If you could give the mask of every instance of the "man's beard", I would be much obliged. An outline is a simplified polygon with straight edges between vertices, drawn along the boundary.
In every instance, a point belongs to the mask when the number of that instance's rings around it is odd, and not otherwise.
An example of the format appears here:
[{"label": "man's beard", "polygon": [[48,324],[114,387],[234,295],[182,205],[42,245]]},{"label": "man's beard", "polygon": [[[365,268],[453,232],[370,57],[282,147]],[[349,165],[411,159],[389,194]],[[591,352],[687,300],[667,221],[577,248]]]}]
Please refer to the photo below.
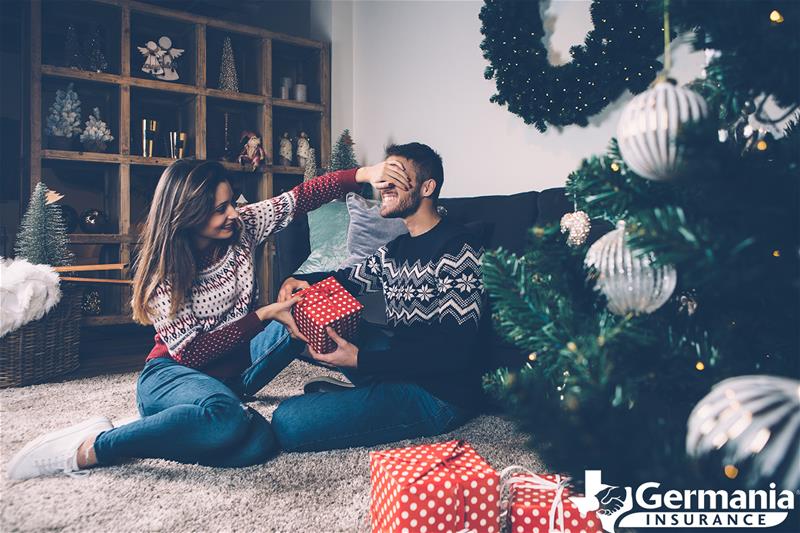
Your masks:
[{"label": "man's beard", "polygon": [[414,214],[420,207],[422,199],[421,192],[421,188],[415,187],[410,191],[408,196],[404,200],[399,200],[399,196],[396,206],[385,212],[382,208],[380,214],[383,218],[406,218]]}]

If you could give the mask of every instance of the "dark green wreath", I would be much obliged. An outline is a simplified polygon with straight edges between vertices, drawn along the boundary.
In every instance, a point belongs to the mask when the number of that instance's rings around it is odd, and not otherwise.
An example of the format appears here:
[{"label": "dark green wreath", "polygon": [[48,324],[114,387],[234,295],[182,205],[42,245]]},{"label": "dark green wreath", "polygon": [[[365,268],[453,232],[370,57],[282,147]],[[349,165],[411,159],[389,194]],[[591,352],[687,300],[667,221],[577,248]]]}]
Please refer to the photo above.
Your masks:
[{"label": "dark green wreath", "polygon": [[486,0],[480,12],[483,56],[490,62],[484,73],[486,79],[495,79],[497,91],[489,101],[508,106],[509,110],[544,133],[548,125],[561,126],[575,124],[586,126],[588,118],[600,112],[627,89],[636,94],[646,89],[662,66],[656,59],[663,51],[663,35],[660,2],[637,2],[613,0],[592,0],[591,17],[594,27],[588,34],[583,45],[571,47],[572,62],[561,66],[551,66],[542,38],[545,34],[540,12],[540,2],[536,0]]}]

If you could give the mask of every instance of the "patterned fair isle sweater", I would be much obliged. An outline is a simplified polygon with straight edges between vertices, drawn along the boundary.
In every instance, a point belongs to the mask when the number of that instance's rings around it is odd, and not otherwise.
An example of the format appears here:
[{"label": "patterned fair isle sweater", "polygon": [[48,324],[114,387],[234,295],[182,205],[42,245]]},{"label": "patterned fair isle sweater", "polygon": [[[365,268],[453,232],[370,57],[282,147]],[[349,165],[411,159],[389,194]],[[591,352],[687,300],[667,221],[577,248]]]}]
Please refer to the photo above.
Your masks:
[{"label": "patterned fair isle sweater", "polygon": [[358,370],[389,381],[396,380],[410,381],[419,384],[441,399],[465,406],[473,405],[480,396],[480,377],[483,370],[482,357],[485,299],[481,268],[483,249],[477,238],[462,226],[444,219],[426,233],[414,237],[404,234],[392,241],[359,264],[333,273],[319,273],[294,276],[314,283],[332,274],[349,292],[357,296],[366,292],[383,291],[388,322],[394,333],[388,350],[374,351],[358,349]]},{"label": "patterned fair isle sweater", "polygon": [[151,302],[152,316],[156,333],[155,346],[147,358],[170,357],[184,365],[200,369],[210,375],[224,379],[238,374],[250,365],[249,341],[265,327],[253,309],[257,299],[254,260],[255,248],[274,233],[283,229],[298,215],[315,209],[326,203],[360,187],[355,180],[356,168],[332,173],[304,182],[290,191],[269,199],[243,207],[239,211],[242,229],[238,242],[228,246],[222,258],[211,264],[199,263],[197,275],[189,293],[175,315],[169,318],[170,296],[166,282],[159,286]]}]

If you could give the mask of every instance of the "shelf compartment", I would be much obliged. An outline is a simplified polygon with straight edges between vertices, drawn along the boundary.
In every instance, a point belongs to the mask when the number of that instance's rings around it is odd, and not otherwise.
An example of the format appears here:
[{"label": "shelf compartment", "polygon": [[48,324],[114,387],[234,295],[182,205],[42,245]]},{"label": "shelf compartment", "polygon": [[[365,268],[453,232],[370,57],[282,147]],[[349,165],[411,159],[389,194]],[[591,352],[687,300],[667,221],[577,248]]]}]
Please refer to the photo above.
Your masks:
[{"label": "shelf compartment", "polygon": [[292,88],[289,95],[289,100],[296,100],[294,86],[301,83],[306,85],[307,91],[306,101],[312,103],[321,103],[320,76],[320,49],[315,47],[308,47],[275,40],[272,44],[272,94],[277,97],[281,97],[282,78],[289,77],[292,81]]},{"label": "shelf compartment", "polygon": [[[293,166],[288,168],[302,168],[297,165],[297,140],[303,131],[309,136],[310,146],[315,149],[317,164],[319,166],[320,157],[321,115],[315,112],[293,109],[285,109],[273,107],[273,135],[272,148],[275,155],[275,162],[280,162],[279,156],[280,140],[284,133],[288,133],[292,141],[293,153]],[[295,173],[298,171],[294,170],[286,173]],[[273,173],[278,171],[273,168]]]},{"label": "shelf compartment", "polygon": [[[128,285],[113,283],[83,283],[73,282],[73,285],[80,287],[83,291],[84,298],[89,291],[96,291],[100,299],[99,314],[87,313],[86,310],[82,310],[84,320],[91,319],[90,322],[97,323],[109,319],[106,317],[124,315],[123,308],[124,299],[130,291]],[[118,263],[120,255],[120,243],[97,243],[95,244],[73,244],[69,246],[75,255],[75,265],[82,265]],[[78,276],[85,278],[90,277],[94,279],[111,280],[122,280],[128,277],[118,270],[92,272],[90,276]]]},{"label": "shelf compartment", "polygon": [[[262,143],[270,160],[269,145],[264,143],[263,134],[260,130],[261,114],[264,108],[256,104],[208,97],[206,108],[206,117],[207,159],[212,160],[226,159],[232,162],[236,160],[242,148],[241,137],[242,133],[249,131],[255,132],[262,137]],[[228,114],[227,143],[225,137],[225,114]]]},{"label": "shelf compartment", "polygon": [[[153,153],[153,158],[164,158],[171,162],[169,144],[169,131],[187,132],[187,139],[183,157],[189,157],[195,155],[195,118],[196,96],[173,92],[155,90],[137,87],[131,87],[131,122],[130,126],[131,152],[131,157],[139,156],[144,160],[142,121],[146,119],[157,120],[158,128],[154,137],[155,141]],[[155,163],[145,162],[138,159],[137,164],[162,164],[162,162]]]},{"label": "shelf compartment", "polygon": [[[132,77],[150,80],[159,80],[174,84],[196,85],[196,77],[195,68],[197,53],[196,47],[197,43],[194,24],[176,19],[133,10],[131,14],[130,72]],[[171,42],[172,48],[183,49],[182,54],[171,63],[178,76],[178,80],[167,80],[153,76],[148,72],[141,70],[147,59],[138,49],[145,46],[150,41],[158,45],[162,37],[167,37]]]},{"label": "shelf compartment", "polygon": [[[68,80],[61,78],[44,76],[42,82],[42,134],[43,148],[53,149],[58,148],[65,152],[79,152],[96,155],[98,159],[93,159],[87,155],[87,160],[108,160],[105,155],[119,154],[119,89],[116,85],[80,79]],[[83,131],[89,118],[93,113],[94,108],[98,108],[101,120],[105,122],[109,128],[114,139],[108,143],[104,152],[88,152],[79,140],[80,134],[74,135],[69,139],[47,135],[47,119],[51,107],[55,101],[58,90],[66,90],[71,82],[81,104],[80,130]],[[66,147],[62,147],[59,142],[69,143]]]},{"label": "shelf compartment", "polygon": [[97,227],[97,233],[91,233],[97,237],[101,234],[115,234],[119,232],[119,165],[79,161],[45,160],[42,165],[42,180],[51,189],[63,194],[64,198],[59,202],[65,211],[74,210],[73,216],[67,218],[74,221],[76,217],[78,221],[66,229],[74,234],[86,234],[80,224],[81,215],[88,209],[97,209],[104,213],[108,220],[107,224]]},{"label": "shelf compartment", "polygon": [[[220,81],[220,76],[224,43],[226,37],[230,36],[237,75],[239,92],[234,94],[242,94],[260,95],[259,80],[262,76],[259,59],[261,52],[261,39],[255,36],[227,31],[208,26],[206,34],[206,71],[207,87],[221,90]],[[229,91],[221,91],[225,94]]]},{"label": "shelf compartment", "polygon": [[[58,2],[42,2],[42,64],[62,67],[87,74],[96,72],[89,70],[87,41],[95,30],[99,32],[101,44],[108,67],[104,72],[110,74],[120,74],[121,10],[116,6],[86,1],[62,1]],[[66,57],[68,50],[66,43],[66,29],[68,24],[72,24],[76,30],[81,66],[71,69],[70,58]]]}]

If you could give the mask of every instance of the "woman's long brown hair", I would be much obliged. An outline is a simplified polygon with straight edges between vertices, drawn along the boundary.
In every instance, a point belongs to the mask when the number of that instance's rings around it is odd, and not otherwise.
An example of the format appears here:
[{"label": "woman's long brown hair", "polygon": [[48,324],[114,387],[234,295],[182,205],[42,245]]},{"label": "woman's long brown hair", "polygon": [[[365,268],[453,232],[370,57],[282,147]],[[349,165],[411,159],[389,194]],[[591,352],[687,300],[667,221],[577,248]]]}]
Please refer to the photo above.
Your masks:
[{"label": "woman's long brown hair", "polygon": [[[170,293],[170,317],[175,315],[192,285],[197,270],[192,238],[193,234],[204,227],[213,211],[217,186],[226,179],[224,167],[216,162],[205,162],[182,159],[174,162],[163,172],[157,185],[142,235],[142,244],[134,266],[132,312],[134,320],[141,324],[153,324],[151,300],[160,284]],[[238,242],[238,227],[229,242]]]}]

